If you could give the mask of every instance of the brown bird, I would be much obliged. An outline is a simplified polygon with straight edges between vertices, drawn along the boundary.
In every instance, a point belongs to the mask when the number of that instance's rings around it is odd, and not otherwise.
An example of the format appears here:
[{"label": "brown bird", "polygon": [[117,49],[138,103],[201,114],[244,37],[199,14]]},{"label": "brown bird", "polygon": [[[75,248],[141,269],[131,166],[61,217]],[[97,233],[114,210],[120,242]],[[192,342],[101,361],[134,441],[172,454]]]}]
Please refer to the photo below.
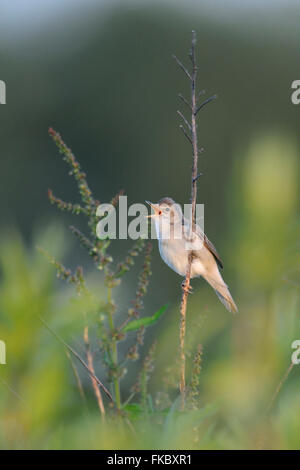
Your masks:
[{"label": "brown bird", "polygon": [[218,297],[228,310],[234,313],[238,311],[237,307],[220,273],[219,268],[223,268],[223,264],[214,246],[209,240],[200,227],[196,223],[194,232],[191,228],[189,220],[183,216],[180,205],[175,203],[173,199],[167,197],[162,199],[156,204],[146,201],[155,212],[148,217],[154,218],[159,247],[159,251],[163,260],[167,265],[181,276],[185,276],[187,271],[189,255],[192,251],[191,278],[202,276],[213,288]]}]

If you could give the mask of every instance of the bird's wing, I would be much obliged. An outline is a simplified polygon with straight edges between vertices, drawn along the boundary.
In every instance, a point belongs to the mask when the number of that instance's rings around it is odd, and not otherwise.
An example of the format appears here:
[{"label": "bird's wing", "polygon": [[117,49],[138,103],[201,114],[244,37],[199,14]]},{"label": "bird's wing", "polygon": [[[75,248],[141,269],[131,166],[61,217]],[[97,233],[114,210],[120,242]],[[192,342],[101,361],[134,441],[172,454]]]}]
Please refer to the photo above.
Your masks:
[{"label": "bird's wing", "polygon": [[212,243],[208,238],[203,232],[199,225],[196,225],[196,233],[200,236],[203,241],[203,245],[209,250],[214,257],[218,265],[222,270],[223,268],[223,263],[216,249]]},{"label": "bird's wing", "polygon": [[215,247],[214,246],[210,241],[204,233],[204,246],[211,252],[220,268],[223,269],[223,263]]}]

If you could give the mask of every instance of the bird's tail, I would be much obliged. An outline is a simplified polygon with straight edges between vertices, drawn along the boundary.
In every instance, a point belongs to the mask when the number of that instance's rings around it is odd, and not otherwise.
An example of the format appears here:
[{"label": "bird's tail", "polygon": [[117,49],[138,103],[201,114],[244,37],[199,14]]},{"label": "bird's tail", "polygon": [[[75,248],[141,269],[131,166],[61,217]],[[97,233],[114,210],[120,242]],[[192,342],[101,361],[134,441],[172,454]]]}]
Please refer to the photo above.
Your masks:
[{"label": "bird's tail", "polygon": [[222,278],[220,272],[219,275],[220,280],[219,282],[210,276],[204,276],[206,280],[213,288],[215,292],[220,300],[224,305],[226,309],[233,313],[237,313],[238,309],[231,295],[227,286],[224,282]]}]

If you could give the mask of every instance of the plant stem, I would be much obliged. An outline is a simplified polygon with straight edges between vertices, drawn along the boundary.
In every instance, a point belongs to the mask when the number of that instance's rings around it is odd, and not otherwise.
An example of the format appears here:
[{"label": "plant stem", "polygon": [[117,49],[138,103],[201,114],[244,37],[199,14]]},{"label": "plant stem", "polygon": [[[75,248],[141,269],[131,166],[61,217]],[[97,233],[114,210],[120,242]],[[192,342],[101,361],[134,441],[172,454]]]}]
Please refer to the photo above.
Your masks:
[{"label": "plant stem", "polygon": [[292,361],[289,366],[281,380],[276,389],[274,393],[267,409],[267,412],[270,412],[277,397],[283,385],[287,379],[294,365],[294,364]]},{"label": "plant stem", "polygon": [[[192,145],[192,152],[193,160],[191,182],[191,201],[192,205],[191,218],[191,228],[193,232],[195,228],[196,197],[197,195],[198,146],[196,116],[197,112],[196,81],[197,69],[195,56],[196,34],[193,30],[192,35],[191,57],[192,65],[192,70],[189,76],[191,83],[191,101],[190,105],[191,111],[191,124],[190,128],[191,132],[190,141]],[[181,363],[180,378],[181,410],[184,410],[185,406],[185,396],[186,390],[185,371],[186,367],[185,346],[186,320],[186,314],[187,302],[190,286],[192,255],[192,251],[190,251],[188,259],[188,265],[184,285],[183,283],[180,311],[180,357]]]},{"label": "plant stem", "polygon": [[[113,379],[115,395],[115,402],[117,409],[121,409],[121,402],[120,389],[119,380],[117,376]],[[113,338],[112,341],[112,358],[114,370],[114,373],[117,374],[118,362],[118,356],[117,343],[115,338]],[[109,307],[108,316],[109,326],[111,330],[112,334],[114,334],[115,329],[112,310]],[[112,291],[111,287],[108,287],[107,290],[108,299],[108,303],[110,306],[112,300],[111,289]]]},{"label": "plant stem", "polygon": [[[87,362],[89,367],[91,371],[95,374],[94,366],[93,361],[93,356],[90,349],[89,334],[88,326],[85,326],[84,331],[84,336],[83,334],[86,350]],[[104,420],[105,417],[105,410],[100,390],[94,378],[92,376],[91,379],[93,388],[98,404],[101,415]]]},{"label": "plant stem", "polygon": [[113,399],[109,391],[93,372],[92,372],[88,366],[85,362],[76,351],[63,340],[45,321],[42,317],[39,317],[41,321],[44,325],[56,338],[66,349],[74,355],[88,372],[90,376],[94,378],[97,383],[102,389],[104,392],[110,399],[113,403]]}]

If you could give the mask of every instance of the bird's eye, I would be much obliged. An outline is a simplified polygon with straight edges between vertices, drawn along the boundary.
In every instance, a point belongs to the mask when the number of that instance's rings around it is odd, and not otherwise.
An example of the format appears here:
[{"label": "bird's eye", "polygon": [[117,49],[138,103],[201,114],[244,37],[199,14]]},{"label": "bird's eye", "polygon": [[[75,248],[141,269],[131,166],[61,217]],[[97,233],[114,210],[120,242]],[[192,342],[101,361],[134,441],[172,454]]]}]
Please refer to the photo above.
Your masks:
[{"label": "bird's eye", "polygon": [[170,208],[167,207],[166,210],[168,213],[170,210]]}]

